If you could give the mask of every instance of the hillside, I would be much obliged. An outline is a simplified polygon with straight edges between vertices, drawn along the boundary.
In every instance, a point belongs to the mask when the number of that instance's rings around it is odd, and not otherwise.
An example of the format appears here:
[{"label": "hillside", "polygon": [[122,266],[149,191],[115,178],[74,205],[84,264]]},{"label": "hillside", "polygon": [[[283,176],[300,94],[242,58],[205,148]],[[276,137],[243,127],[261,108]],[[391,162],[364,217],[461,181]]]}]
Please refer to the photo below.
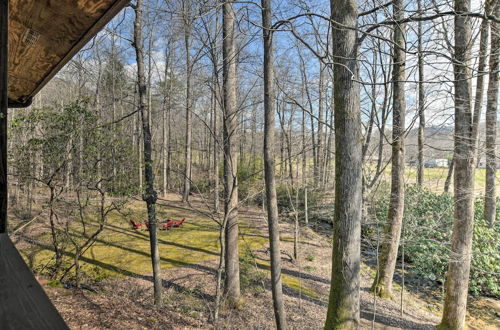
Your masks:
[{"label": "hillside", "polygon": [[[83,291],[39,277],[48,294],[68,324],[73,329],[205,329],[213,326],[212,319],[217,263],[217,229],[214,223],[200,215],[204,204],[200,198],[193,199],[192,208],[181,203],[177,195],[169,195],[167,200],[161,200],[161,214],[173,217],[186,217],[186,226],[170,231],[160,232],[160,251],[162,262],[165,296],[162,308],[152,305],[151,268],[145,244],[144,232],[131,229],[127,218],[140,218],[145,211],[135,202],[129,207],[135,212],[123,217],[117,217],[107,224],[100,240],[85,256],[82,268],[87,269],[90,283]],[[280,225],[283,254],[283,279],[285,287],[285,302],[290,324],[297,329],[321,329],[325,318],[330,279],[331,244],[328,231],[322,233],[305,226],[300,227],[299,258],[297,262],[292,262],[293,246],[293,224],[283,221]],[[270,329],[274,328],[269,277],[269,260],[266,223],[259,209],[244,208],[241,218],[243,226],[240,236],[240,255],[244,300],[240,310],[222,309],[216,329]],[[375,273],[373,255],[367,251],[363,255],[361,290],[362,322],[363,328],[390,329],[432,329],[439,321],[440,304],[434,290],[426,285],[419,288],[409,280],[403,292],[403,316],[401,316],[401,279],[397,276],[396,297],[392,300],[375,298],[368,292]],[[48,224],[39,222],[15,236],[15,242],[36,270],[46,261],[41,257],[33,257],[33,251],[44,245],[44,231]],[[497,316],[500,311],[500,301],[491,299],[483,299],[471,302],[471,329],[496,329],[500,324]],[[92,273],[93,266],[98,266],[103,272]]]}]

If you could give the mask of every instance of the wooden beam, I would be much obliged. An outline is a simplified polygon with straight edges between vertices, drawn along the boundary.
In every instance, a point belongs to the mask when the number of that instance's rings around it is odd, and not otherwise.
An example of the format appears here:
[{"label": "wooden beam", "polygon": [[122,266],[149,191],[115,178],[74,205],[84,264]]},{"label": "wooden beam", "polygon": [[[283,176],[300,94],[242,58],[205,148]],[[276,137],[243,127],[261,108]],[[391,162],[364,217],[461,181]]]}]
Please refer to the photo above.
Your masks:
[{"label": "wooden beam", "polygon": [[8,84],[7,80],[8,72],[8,18],[9,0],[0,0],[0,233],[5,233],[7,229],[7,210],[8,194],[7,171],[7,130]]},{"label": "wooden beam", "polygon": [[[38,330],[45,329],[50,330],[69,329],[64,321],[45,293],[43,289],[33,275],[6,233],[0,235],[0,293],[1,297],[0,312],[0,328],[5,330],[9,329],[29,329]],[[9,0],[0,0],[0,2],[5,2]]]}]

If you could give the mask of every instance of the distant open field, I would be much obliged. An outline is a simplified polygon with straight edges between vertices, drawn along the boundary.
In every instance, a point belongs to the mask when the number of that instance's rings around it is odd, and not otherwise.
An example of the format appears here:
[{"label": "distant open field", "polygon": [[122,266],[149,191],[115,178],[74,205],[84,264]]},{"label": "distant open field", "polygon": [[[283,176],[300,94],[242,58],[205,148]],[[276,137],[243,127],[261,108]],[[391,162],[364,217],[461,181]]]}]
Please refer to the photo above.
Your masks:
[{"label": "distant open field", "polygon": [[[432,191],[438,193],[443,192],[445,183],[449,168],[424,168],[424,185]],[[485,185],[485,176],[486,170],[477,168],[475,170],[475,192],[477,196],[484,195]],[[309,183],[313,182],[313,163],[311,159],[307,161],[308,171],[297,170],[294,174],[298,180],[300,182],[305,174]],[[407,184],[416,184],[417,178],[417,167],[406,164],[405,167],[405,179]],[[391,164],[388,164],[379,179],[383,183],[390,184],[391,176]],[[370,181],[375,171],[375,165],[367,163],[364,167],[364,172]],[[500,191],[500,170],[497,170],[496,183],[497,191]],[[333,166],[327,170],[330,172],[329,181],[334,180],[334,168]],[[302,164],[295,161],[293,163],[293,167],[301,169]],[[276,173],[279,173],[283,170],[278,163],[276,169]],[[450,192],[453,192],[453,178],[450,185]],[[285,173],[289,168],[285,168]]]},{"label": "distant open field", "polygon": [[[431,190],[435,192],[443,192],[446,179],[448,172],[448,168],[424,168],[424,185]],[[484,195],[485,185],[485,169],[476,169],[475,176],[475,191],[478,196]],[[405,166],[405,178],[407,184],[415,184],[417,179],[417,168],[415,167]],[[388,166],[380,179],[385,182],[390,183],[391,167]],[[500,171],[497,171],[497,190],[500,190]],[[453,192],[453,179],[450,186],[450,192]]]}]

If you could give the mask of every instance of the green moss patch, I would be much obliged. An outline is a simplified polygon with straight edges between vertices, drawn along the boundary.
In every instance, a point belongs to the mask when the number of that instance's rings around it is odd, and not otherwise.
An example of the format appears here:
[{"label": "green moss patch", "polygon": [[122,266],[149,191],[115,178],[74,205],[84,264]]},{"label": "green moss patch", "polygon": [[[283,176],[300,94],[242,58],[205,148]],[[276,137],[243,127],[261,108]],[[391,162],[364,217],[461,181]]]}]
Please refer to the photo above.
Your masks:
[{"label": "green moss patch", "polygon": [[[150,253],[149,231],[132,229],[129,220],[133,220],[144,223],[146,219],[145,203],[137,201],[129,204],[121,214],[116,212],[111,214],[103,232],[99,236],[96,243],[81,257],[81,266],[83,270],[98,268],[102,271],[98,274],[100,278],[131,276],[147,274],[152,272]],[[189,210],[176,207],[168,207],[157,205],[158,219],[174,219],[187,218],[183,226],[166,231],[158,230],[158,240],[161,259],[161,265],[163,269],[199,263],[208,260],[218,258],[219,246],[219,229],[218,224],[208,218],[199,215]],[[54,254],[51,248],[50,235],[43,233],[36,238],[36,244],[21,251],[25,259],[33,270],[39,271],[53,259]],[[267,241],[247,224],[242,223],[240,227],[241,237],[240,245],[245,244],[253,249],[258,248]],[[74,220],[72,230],[76,238],[82,235],[80,225]],[[68,248],[65,255],[68,263],[74,258],[73,250]],[[90,233],[93,228],[87,229]]]}]

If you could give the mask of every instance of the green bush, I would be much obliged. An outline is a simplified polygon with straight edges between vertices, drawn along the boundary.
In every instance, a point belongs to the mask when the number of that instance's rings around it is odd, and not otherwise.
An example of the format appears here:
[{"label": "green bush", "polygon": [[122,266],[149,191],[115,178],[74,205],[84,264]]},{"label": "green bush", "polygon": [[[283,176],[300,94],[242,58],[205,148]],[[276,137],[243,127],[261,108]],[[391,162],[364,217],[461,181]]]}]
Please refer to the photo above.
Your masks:
[{"label": "green bush", "polygon": [[[432,280],[444,283],[450,255],[450,242],[452,229],[454,209],[454,202],[453,197],[447,194],[436,194],[427,189],[409,185],[406,191],[403,234],[405,250],[405,259],[414,266],[415,272]],[[475,295],[484,294],[482,295],[500,296],[500,284],[498,277],[500,270],[500,223],[496,222],[493,228],[488,227],[483,218],[483,199],[477,199],[475,203],[475,219],[473,237],[473,252],[469,285],[470,292]],[[386,221],[389,202],[389,196],[377,201],[376,206],[376,216],[382,224]]]}]

